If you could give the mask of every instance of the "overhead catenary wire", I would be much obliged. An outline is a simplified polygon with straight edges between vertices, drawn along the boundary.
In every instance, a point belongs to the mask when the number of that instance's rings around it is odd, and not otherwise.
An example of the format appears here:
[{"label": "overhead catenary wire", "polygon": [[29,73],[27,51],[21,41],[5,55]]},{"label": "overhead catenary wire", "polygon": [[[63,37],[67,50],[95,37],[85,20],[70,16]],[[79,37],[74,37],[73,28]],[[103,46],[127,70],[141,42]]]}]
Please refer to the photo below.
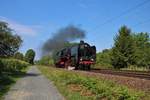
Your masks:
[{"label": "overhead catenary wire", "polygon": [[99,28],[100,28],[105,25],[112,22],[117,19],[133,11],[138,8],[139,8],[144,5],[150,2],[150,0],[146,0],[142,2],[126,10],[118,15],[111,18],[105,21],[105,22],[98,25],[94,28],[91,30],[90,31],[90,32],[94,31]]},{"label": "overhead catenary wire", "polygon": [[137,23],[131,27],[136,27],[136,26],[144,24],[150,22],[150,18],[141,22]]}]

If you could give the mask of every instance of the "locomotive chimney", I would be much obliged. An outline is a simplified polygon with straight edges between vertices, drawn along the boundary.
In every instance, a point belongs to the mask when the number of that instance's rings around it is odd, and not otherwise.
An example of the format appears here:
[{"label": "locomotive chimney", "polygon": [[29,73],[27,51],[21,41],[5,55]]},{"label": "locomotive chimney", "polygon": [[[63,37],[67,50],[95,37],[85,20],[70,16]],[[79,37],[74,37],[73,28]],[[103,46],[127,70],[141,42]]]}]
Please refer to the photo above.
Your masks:
[{"label": "locomotive chimney", "polygon": [[84,41],[82,40],[80,40],[80,44],[84,44]]}]

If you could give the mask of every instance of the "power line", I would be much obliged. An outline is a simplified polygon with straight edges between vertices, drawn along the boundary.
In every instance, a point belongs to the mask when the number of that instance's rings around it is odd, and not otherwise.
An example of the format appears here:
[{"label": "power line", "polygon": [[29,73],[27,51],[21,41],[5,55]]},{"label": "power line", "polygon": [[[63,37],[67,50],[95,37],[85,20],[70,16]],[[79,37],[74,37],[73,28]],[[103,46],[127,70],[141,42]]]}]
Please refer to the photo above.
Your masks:
[{"label": "power line", "polygon": [[99,25],[90,31],[93,31],[97,29],[97,28],[101,28],[103,26],[108,23],[110,23],[119,18],[125,15],[126,14],[131,12],[138,8],[139,8],[145,4],[148,4],[146,3],[150,2],[150,0],[146,0],[130,8],[116,16],[111,18],[107,20],[103,23]]},{"label": "power line", "polygon": [[146,19],[148,20],[144,20],[143,22],[136,23],[138,24],[133,25],[133,27],[135,27],[139,25],[144,24],[150,22],[150,19]]}]

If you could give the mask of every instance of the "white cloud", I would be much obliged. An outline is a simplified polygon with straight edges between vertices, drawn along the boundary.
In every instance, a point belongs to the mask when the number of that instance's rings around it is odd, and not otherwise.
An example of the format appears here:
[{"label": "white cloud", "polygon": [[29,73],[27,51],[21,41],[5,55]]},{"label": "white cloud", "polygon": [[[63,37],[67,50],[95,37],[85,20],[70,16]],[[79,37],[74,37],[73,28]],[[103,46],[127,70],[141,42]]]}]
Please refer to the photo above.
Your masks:
[{"label": "white cloud", "polygon": [[0,16],[0,21],[3,21],[8,23],[10,28],[14,30],[17,34],[22,35],[34,36],[38,34],[37,30],[36,29],[40,27],[37,25],[32,25],[32,26],[21,24],[15,21],[9,19],[5,17]]}]

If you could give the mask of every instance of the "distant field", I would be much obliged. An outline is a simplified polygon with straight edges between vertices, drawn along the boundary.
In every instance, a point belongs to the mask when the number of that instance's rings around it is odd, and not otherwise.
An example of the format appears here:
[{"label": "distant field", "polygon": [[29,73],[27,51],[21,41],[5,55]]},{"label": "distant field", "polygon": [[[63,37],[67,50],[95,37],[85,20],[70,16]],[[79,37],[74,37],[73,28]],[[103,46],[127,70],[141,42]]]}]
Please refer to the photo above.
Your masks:
[{"label": "distant field", "polygon": [[[103,79],[99,79],[87,76],[77,73],[70,71],[60,69],[49,67],[42,66],[38,66],[38,67],[44,75],[54,83],[59,90],[64,96],[67,100],[139,100],[144,99],[143,97],[145,96],[144,92],[138,91],[131,89],[128,88],[122,85],[119,85],[119,86],[115,83],[114,82]],[[146,96],[145,98],[147,98]]]}]

